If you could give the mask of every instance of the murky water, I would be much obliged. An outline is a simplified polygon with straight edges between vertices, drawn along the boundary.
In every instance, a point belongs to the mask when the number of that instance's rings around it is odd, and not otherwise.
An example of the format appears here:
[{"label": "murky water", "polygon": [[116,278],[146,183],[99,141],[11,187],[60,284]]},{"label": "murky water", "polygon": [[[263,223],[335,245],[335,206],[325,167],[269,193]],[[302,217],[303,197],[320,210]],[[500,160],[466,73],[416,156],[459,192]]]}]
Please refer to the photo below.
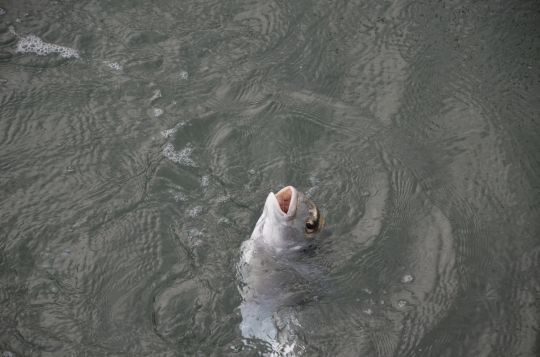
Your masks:
[{"label": "murky water", "polygon": [[236,268],[242,242],[248,238],[269,192],[291,183],[315,200],[326,217],[328,232],[310,257],[321,269],[320,289],[315,289],[303,304],[288,307],[296,319],[299,354],[316,356],[532,356],[539,352],[540,241],[539,228],[540,137],[539,4],[534,1],[158,1],[0,1],[0,349],[4,356],[133,355],[187,356],[258,355],[266,350],[264,343],[244,343],[240,330],[239,295]]}]

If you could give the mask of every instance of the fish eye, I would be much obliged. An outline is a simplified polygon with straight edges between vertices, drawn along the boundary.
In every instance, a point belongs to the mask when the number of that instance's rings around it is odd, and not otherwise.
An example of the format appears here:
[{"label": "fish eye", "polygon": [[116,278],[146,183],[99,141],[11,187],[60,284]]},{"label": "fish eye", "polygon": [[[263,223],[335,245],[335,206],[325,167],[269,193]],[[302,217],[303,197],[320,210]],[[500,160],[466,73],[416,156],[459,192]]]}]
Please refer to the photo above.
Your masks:
[{"label": "fish eye", "polygon": [[305,226],[305,230],[308,234],[316,232],[319,228],[319,214],[318,209],[315,207],[309,210],[310,216],[306,221]]},{"label": "fish eye", "polygon": [[312,233],[316,230],[317,226],[316,223],[310,220],[308,220],[305,226],[307,234],[308,233]]}]

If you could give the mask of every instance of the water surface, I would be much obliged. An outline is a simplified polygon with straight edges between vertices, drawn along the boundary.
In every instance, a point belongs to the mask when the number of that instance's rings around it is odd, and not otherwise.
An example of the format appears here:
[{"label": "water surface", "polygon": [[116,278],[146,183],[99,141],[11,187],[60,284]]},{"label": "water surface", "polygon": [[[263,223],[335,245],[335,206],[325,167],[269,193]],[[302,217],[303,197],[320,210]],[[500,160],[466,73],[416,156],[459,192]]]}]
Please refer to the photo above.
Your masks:
[{"label": "water surface", "polygon": [[540,241],[539,236],[540,129],[539,4],[534,1],[166,1],[26,1],[0,0],[0,160],[0,349],[6,356],[129,355],[191,356],[257,355],[265,351],[265,344],[246,346],[241,337],[236,268],[241,244],[250,235],[268,193],[291,183],[309,195],[322,209],[330,230],[313,257],[324,272],[324,292],[293,308],[300,325],[298,342],[307,356],[534,356],[539,350]]}]

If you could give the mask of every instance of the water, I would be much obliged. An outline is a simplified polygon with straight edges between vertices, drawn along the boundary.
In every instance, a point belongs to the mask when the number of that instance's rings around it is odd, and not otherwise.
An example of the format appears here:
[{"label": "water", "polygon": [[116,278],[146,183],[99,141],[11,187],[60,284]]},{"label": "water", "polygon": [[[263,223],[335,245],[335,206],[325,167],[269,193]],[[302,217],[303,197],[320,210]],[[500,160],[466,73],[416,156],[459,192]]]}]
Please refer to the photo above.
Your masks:
[{"label": "water", "polygon": [[324,292],[300,306],[291,307],[301,327],[298,342],[308,356],[534,356],[539,350],[540,241],[539,236],[540,129],[538,3],[533,1],[376,1],[338,2],[316,1],[273,2],[263,1],[9,1],[0,2],[0,351],[6,356],[129,355],[191,356],[258,355],[265,346],[245,346],[240,331],[240,297],[235,269],[242,241],[248,238],[269,192],[291,183],[315,200],[326,217],[329,233],[312,257],[324,272]]}]

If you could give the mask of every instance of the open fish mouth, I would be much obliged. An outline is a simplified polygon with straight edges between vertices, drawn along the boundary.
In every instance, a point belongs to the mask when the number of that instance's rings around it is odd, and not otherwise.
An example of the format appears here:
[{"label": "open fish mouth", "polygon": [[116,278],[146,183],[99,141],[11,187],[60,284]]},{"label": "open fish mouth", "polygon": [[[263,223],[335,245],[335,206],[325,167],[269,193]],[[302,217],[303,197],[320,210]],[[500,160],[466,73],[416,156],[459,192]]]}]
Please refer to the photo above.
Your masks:
[{"label": "open fish mouth", "polygon": [[294,188],[292,186],[288,186],[281,189],[277,194],[276,192],[275,196],[278,202],[279,207],[283,213],[287,214],[291,208],[293,197],[293,192]]},{"label": "open fish mouth", "polygon": [[291,186],[286,186],[276,193],[268,195],[270,200],[266,203],[268,208],[277,215],[275,218],[289,220],[295,220],[299,223],[302,219],[303,229],[307,238],[314,237],[314,233],[321,231],[324,226],[324,220],[315,204],[301,192],[297,191],[295,187]]}]

